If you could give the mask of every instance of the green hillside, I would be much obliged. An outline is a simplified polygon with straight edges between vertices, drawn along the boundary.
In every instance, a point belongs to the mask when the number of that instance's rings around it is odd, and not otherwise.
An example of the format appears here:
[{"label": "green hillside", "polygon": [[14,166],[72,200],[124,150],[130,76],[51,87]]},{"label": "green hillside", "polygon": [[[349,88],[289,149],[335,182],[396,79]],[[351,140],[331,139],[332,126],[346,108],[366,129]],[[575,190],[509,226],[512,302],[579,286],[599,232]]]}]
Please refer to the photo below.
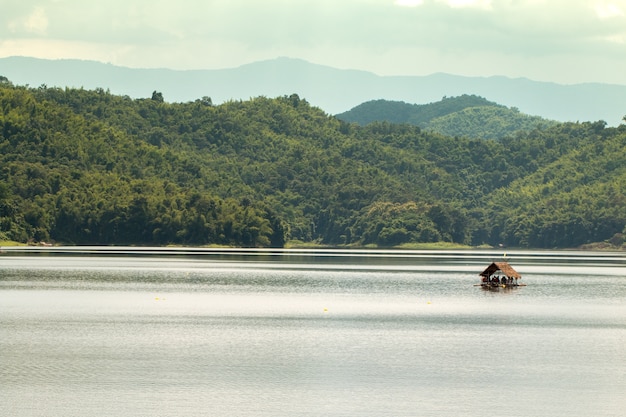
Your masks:
[{"label": "green hillside", "polygon": [[461,95],[463,96],[449,98],[445,97],[440,101],[427,104],[410,104],[402,101],[374,100],[363,103],[346,112],[336,115],[337,118],[352,123],[356,123],[363,126],[376,121],[386,121],[394,123],[409,123],[415,125],[419,125],[427,123],[434,119],[458,112],[466,108],[487,106],[504,107],[480,97],[473,95]]},{"label": "green hillside", "polygon": [[475,138],[496,139],[522,131],[528,131],[540,127],[555,125],[557,123],[535,116],[531,116],[521,113],[516,109],[503,106],[474,95],[463,95],[458,97],[444,97],[441,101],[420,105],[394,101],[380,100],[370,101],[357,106],[349,111],[335,116],[341,120],[363,126],[376,121],[385,121],[393,123],[405,123],[421,127],[423,129],[449,136],[462,136]]},{"label": "green hillside", "polygon": [[[597,122],[588,134],[596,139],[583,145],[555,161],[540,168],[531,175],[516,180],[504,189],[497,190],[489,202],[488,212],[496,214],[496,224],[507,225],[505,239],[522,246],[539,247],[561,247],[566,242],[589,242],[605,240],[624,227],[623,211],[626,203],[626,126],[622,125],[617,132],[611,129],[603,129],[603,122]],[[545,134],[541,137],[549,145],[555,144],[555,136]],[[614,238],[622,244],[624,240],[623,234],[618,233]],[[563,126],[560,130],[565,134],[576,134]],[[512,200],[515,204],[502,204]]]},{"label": "green hillside", "polygon": [[[510,136],[499,141],[450,137],[424,131],[418,127],[377,122],[361,127],[335,119],[296,95],[228,102],[217,106],[207,97],[185,103],[168,103],[158,91],[145,99],[132,99],[99,90],[20,87],[4,79],[0,83],[0,240],[61,242],[71,244],[107,244],[281,246],[292,240],[333,245],[339,244],[393,246],[413,242],[453,242],[463,244],[502,244],[541,247],[571,247],[612,238],[623,231],[626,224],[623,159],[626,127],[606,128],[603,122],[564,124]],[[568,230],[545,240],[537,236],[561,228]]]}]

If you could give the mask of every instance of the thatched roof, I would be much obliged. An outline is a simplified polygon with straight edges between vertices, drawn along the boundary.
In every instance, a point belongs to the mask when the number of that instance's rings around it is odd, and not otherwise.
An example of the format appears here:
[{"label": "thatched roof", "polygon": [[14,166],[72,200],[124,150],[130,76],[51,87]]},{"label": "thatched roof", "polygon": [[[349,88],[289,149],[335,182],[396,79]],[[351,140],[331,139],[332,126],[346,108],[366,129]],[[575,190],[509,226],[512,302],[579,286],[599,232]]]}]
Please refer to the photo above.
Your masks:
[{"label": "thatched roof", "polygon": [[508,262],[494,262],[488,266],[480,275],[486,277],[490,276],[497,271],[499,271],[507,277],[512,278],[521,278],[521,276],[518,272],[514,270]]}]

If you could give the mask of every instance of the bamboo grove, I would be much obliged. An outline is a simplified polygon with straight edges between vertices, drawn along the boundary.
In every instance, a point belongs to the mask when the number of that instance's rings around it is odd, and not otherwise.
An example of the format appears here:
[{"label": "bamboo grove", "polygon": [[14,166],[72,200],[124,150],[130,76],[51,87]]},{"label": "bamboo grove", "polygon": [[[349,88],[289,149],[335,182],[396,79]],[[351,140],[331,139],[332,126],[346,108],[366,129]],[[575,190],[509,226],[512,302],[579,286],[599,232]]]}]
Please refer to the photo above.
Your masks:
[{"label": "bamboo grove", "polygon": [[280,247],[294,241],[331,245],[373,245],[389,247],[416,242],[451,242],[468,245],[504,245],[540,248],[576,247],[590,242],[611,241],[622,245],[626,216],[626,126],[609,127],[602,121],[551,125],[493,139],[480,139],[461,134],[453,137],[426,131],[412,125],[375,122],[362,126],[343,122],[295,95],[272,98],[260,97],[214,105],[208,96],[188,103],[168,103],[158,91],[144,99],[133,99],[103,90],[15,86],[3,76],[0,80],[0,240],[77,244],[194,245],[224,245],[254,247]]}]

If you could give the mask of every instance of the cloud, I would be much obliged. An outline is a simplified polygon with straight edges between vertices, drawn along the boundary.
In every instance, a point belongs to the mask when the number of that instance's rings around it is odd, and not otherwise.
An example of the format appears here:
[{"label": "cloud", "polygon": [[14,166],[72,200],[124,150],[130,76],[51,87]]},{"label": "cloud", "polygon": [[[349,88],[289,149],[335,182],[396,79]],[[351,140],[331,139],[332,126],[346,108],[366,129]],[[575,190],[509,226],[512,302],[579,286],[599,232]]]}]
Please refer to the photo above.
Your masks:
[{"label": "cloud", "polygon": [[[604,72],[617,68],[626,73],[626,0],[258,0],[188,0],[176,2],[169,0],[20,0],[0,0],[0,57],[10,54],[31,55],[44,53],[58,57],[99,59],[126,66],[186,68],[221,68],[279,56],[290,56],[328,65],[369,70],[388,75],[415,74],[436,70],[457,73],[484,71],[485,75],[523,73],[546,74],[545,78],[559,72],[570,77],[606,79]],[[588,62],[602,62],[602,67],[588,71]],[[567,67],[577,60],[586,64]]]},{"label": "cloud", "polygon": [[492,4],[492,0],[442,0],[443,2],[448,4],[451,8],[474,7],[482,8],[487,10],[491,9]]},{"label": "cloud", "polygon": [[424,4],[424,0],[396,0],[395,3],[396,5],[406,7],[413,7],[420,6]]},{"label": "cloud", "polygon": [[39,7],[35,7],[29,14],[23,16],[19,16],[13,20],[9,21],[7,24],[9,31],[13,33],[22,33],[32,35],[32,34],[41,35],[45,35],[48,27],[49,21],[43,8]]},{"label": "cloud", "polygon": [[[441,3],[446,4],[452,8],[473,7],[477,7],[487,9],[491,7],[492,0],[435,0]],[[414,7],[421,6],[425,4],[425,0],[396,0],[395,3],[396,5],[406,7]]]},{"label": "cloud", "polygon": [[602,19],[608,19],[616,17],[622,17],[625,15],[624,10],[620,5],[613,2],[600,1],[596,3],[594,7],[596,12],[597,16]]}]

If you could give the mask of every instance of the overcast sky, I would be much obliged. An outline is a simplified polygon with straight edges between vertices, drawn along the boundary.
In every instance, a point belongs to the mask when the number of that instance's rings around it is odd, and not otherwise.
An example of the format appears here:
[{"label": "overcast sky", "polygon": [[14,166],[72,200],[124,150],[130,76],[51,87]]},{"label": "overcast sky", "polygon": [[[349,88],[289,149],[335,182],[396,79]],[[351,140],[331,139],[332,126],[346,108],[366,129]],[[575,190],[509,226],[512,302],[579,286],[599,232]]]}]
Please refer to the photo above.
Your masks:
[{"label": "overcast sky", "polygon": [[248,63],[285,56],[340,68],[365,70],[382,75],[423,75],[439,72],[477,76],[503,75],[564,83],[599,82],[626,84],[626,0],[246,0],[0,0],[0,57],[19,56],[89,59],[127,67],[189,69],[210,69],[234,67]]}]

